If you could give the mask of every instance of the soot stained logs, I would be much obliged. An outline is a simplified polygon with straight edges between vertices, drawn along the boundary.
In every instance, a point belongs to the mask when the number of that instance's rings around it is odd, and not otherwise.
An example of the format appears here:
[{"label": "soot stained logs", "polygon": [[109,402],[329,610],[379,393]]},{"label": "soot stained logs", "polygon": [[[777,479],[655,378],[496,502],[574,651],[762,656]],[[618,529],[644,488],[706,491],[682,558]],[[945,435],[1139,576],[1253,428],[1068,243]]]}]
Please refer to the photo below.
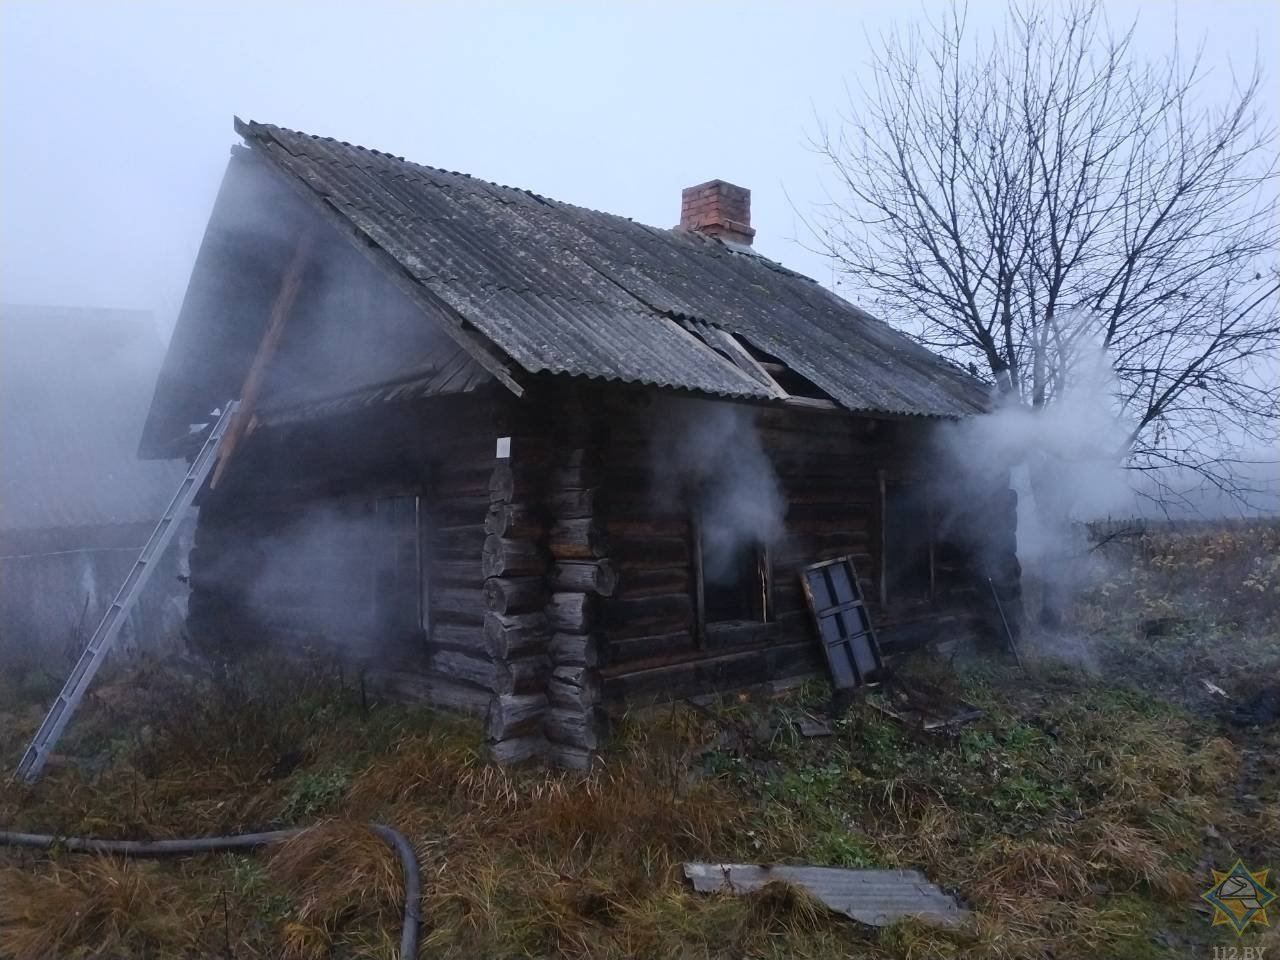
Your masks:
[{"label": "soot stained logs", "polygon": [[486,578],[492,577],[511,578],[543,575],[548,565],[546,552],[535,539],[509,539],[490,534],[483,542],[482,569]]},{"label": "soot stained logs", "polygon": [[576,400],[566,405],[566,415],[560,450],[552,457],[545,498],[551,517],[547,546],[555,561],[547,578],[551,592],[545,608],[547,622],[554,635],[548,647],[553,671],[547,687],[549,706],[542,729],[550,745],[549,758],[556,765],[578,769],[588,767],[606,735],[605,717],[597,708],[600,687],[597,679],[599,608],[603,598],[612,596],[617,587],[617,571],[610,557],[610,540],[605,520],[605,501],[598,485],[606,473],[598,459],[600,451],[593,414]]},{"label": "soot stained logs", "polygon": [[550,563],[546,534],[549,520],[543,501],[553,450],[546,436],[526,421],[499,425],[499,430],[510,437],[509,456],[496,461],[487,484],[489,503],[483,527],[487,534],[482,546],[485,648],[501,678],[511,677],[490,706],[486,729],[491,757],[499,762],[514,763],[546,755],[549,745],[542,728],[547,709],[546,686],[553,665],[548,653],[550,631],[546,610],[549,593],[546,574]]}]

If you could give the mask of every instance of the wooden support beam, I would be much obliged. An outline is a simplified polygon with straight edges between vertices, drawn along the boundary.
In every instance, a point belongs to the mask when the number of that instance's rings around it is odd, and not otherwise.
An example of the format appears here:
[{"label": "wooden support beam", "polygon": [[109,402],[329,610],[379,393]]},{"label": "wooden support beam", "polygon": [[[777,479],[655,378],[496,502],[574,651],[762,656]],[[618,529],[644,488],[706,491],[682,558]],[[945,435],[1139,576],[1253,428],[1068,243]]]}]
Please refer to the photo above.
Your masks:
[{"label": "wooden support beam", "polygon": [[282,339],[287,321],[291,313],[314,243],[314,232],[308,228],[302,234],[284,273],[280,287],[273,302],[265,330],[240,393],[240,404],[222,440],[218,454],[218,463],[210,480],[210,489],[216,488],[239,442],[249,431],[254,421],[256,407],[268,367]]}]

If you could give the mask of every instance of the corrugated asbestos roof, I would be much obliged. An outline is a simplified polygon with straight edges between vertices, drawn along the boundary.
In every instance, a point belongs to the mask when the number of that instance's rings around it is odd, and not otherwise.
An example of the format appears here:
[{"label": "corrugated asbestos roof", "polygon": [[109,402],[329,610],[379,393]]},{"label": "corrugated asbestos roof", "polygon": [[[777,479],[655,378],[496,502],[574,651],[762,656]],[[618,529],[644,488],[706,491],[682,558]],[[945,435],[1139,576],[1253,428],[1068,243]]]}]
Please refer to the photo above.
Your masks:
[{"label": "corrugated asbestos roof", "polygon": [[264,124],[236,124],[249,146],[301,182],[392,257],[423,287],[462,317],[524,370],[685,389],[726,397],[767,399],[774,396],[766,386],[709,346],[679,321],[694,321],[728,330],[801,374],[850,411],[952,417],[984,411],[988,388],[981,382],[811,280],[762,257],[696,233],[651,227],[462,175],[422,166],[383,153]]},{"label": "corrugated asbestos roof", "polygon": [[157,521],[185,473],[183,462],[141,462],[135,453],[163,348],[150,314],[136,311],[3,305],[0,309],[0,531],[24,531]]}]

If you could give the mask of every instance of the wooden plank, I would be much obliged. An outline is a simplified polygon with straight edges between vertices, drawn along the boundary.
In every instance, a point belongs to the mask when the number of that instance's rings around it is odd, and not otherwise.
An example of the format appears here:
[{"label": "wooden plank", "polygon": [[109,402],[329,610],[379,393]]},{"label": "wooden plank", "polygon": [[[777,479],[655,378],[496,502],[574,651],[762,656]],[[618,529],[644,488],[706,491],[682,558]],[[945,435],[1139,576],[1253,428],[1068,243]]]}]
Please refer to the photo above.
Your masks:
[{"label": "wooden plank", "polygon": [[692,599],[687,593],[629,599],[610,599],[604,603],[604,625],[611,639],[688,631],[694,626],[694,615]]},{"label": "wooden plank", "polygon": [[661,701],[734,689],[767,680],[766,660],[761,649],[716,657],[704,656],[673,664],[656,666],[634,671],[611,673],[603,678],[605,700],[609,702],[628,702]]},{"label": "wooden plank", "polygon": [[702,525],[696,516],[692,522],[691,539],[693,563],[692,567],[694,586],[694,636],[698,648],[706,648],[705,586],[704,573],[704,562],[702,544]]},{"label": "wooden plank", "polygon": [[691,593],[691,571],[686,564],[672,567],[625,567],[619,572],[617,588],[613,595],[620,599],[631,599],[668,594]]},{"label": "wooden plank", "polygon": [[790,396],[786,390],[780,386],[763,364],[756,360],[739,340],[735,334],[707,324],[702,324],[699,332],[704,332],[727,352],[739,367],[761,383],[778,399],[786,399]]},{"label": "wooden plank", "polygon": [[240,403],[222,439],[218,453],[218,462],[209,483],[210,491],[216,488],[241,439],[248,433],[255,417],[256,407],[265,378],[266,370],[280,343],[289,317],[291,313],[314,242],[314,232],[308,228],[302,234],[287,266],[271,308],[267,324],[240,393]]},{"label": "wooden plank", "polygon": [[815,398],[800,397],[792,395],[783,402],[788,406],[819,412],[846,414],[845,410],[833,401]]},{"label": "wooden plank", "polygon": [[624,576],[630,567],[669,567],[690,563],[689,541],[682,537],[613,537],[611,541],[610,556],[620,564]]},{"label": "wooden plank", "polygon": [[604,654],[609,665],[622,664],[666,656],[696,652],[698,648],[690,631],[684,630],[672,633],[619,639],[608,639],[604,645]]},{"label": "wooden plank", "polygon": [[885,576],[887,551],[885,518],[886,514],[886,471],[880,468],[877,472],[879,532],[877,543],[876,567],[879,573],[878,594],[881,607],[887,605],[887,577]]}]

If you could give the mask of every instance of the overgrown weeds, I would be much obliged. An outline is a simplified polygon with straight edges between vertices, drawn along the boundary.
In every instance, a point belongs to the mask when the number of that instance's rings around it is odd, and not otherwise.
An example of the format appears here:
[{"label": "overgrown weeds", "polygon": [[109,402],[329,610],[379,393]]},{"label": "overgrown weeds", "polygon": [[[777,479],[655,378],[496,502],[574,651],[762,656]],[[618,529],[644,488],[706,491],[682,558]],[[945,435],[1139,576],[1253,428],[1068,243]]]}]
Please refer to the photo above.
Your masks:
[{"label": "overgrown weeds", "polygon": [[[76,722],[68,748],[102,763],[58,766],[36,787],[0,786],[0,821],[12,828],[114,837],[186,836],[319,823],[294,841],[258,854],[148,862],[0,851],[0,954],[24,957],[109,955],[279,957],[394,957],[403,891],[395,857],[365,825],[384,821],[410,837],[423,868],[423,957],[625,957],[1142,958],[1205,952],[1218,933],[1195,908],[1212,866],[1243,856],[1258,869],[1277,866],[1280,820],[1274,734],[1240,735],[1217,717],[1136,685],[1041,662],[1028,678],[1001,662],[977,661],[957,671],[923,658],[902,669],[983,707],[988,716],[951,735],[912,734],[862,701],[830,721],[831,736],[803,737],[799,721],[824,709],[829,693],[819,683],[774,700],[735,696],[711,708],[680,706],[624,717],[604,762],[589,775],[495,768],[486,762],[476,725],[360,697],[357,685],[330,664],[287,669],[277,663],[194,677],[158,664],[106,679]],[[973,919],[959,930],[906,921],[879,933],[862,929],[784,885],[742,896],[693,894],[679,868],[687,860],[813,863],[855,867],[914,867],[961,897]],[[1098,636],[1133,660],[1145,653],[1144,615],[1127,610]],[[24,706],[6,716],[4,743],[15,750],[39,718]],[[1202,644],[1189,629],[1166,641],[1195,657]],[[1250,633],[1250,645],[1276,653],[1277,636]],[[1224,617],[1196,621],[1217,630]]]}]

